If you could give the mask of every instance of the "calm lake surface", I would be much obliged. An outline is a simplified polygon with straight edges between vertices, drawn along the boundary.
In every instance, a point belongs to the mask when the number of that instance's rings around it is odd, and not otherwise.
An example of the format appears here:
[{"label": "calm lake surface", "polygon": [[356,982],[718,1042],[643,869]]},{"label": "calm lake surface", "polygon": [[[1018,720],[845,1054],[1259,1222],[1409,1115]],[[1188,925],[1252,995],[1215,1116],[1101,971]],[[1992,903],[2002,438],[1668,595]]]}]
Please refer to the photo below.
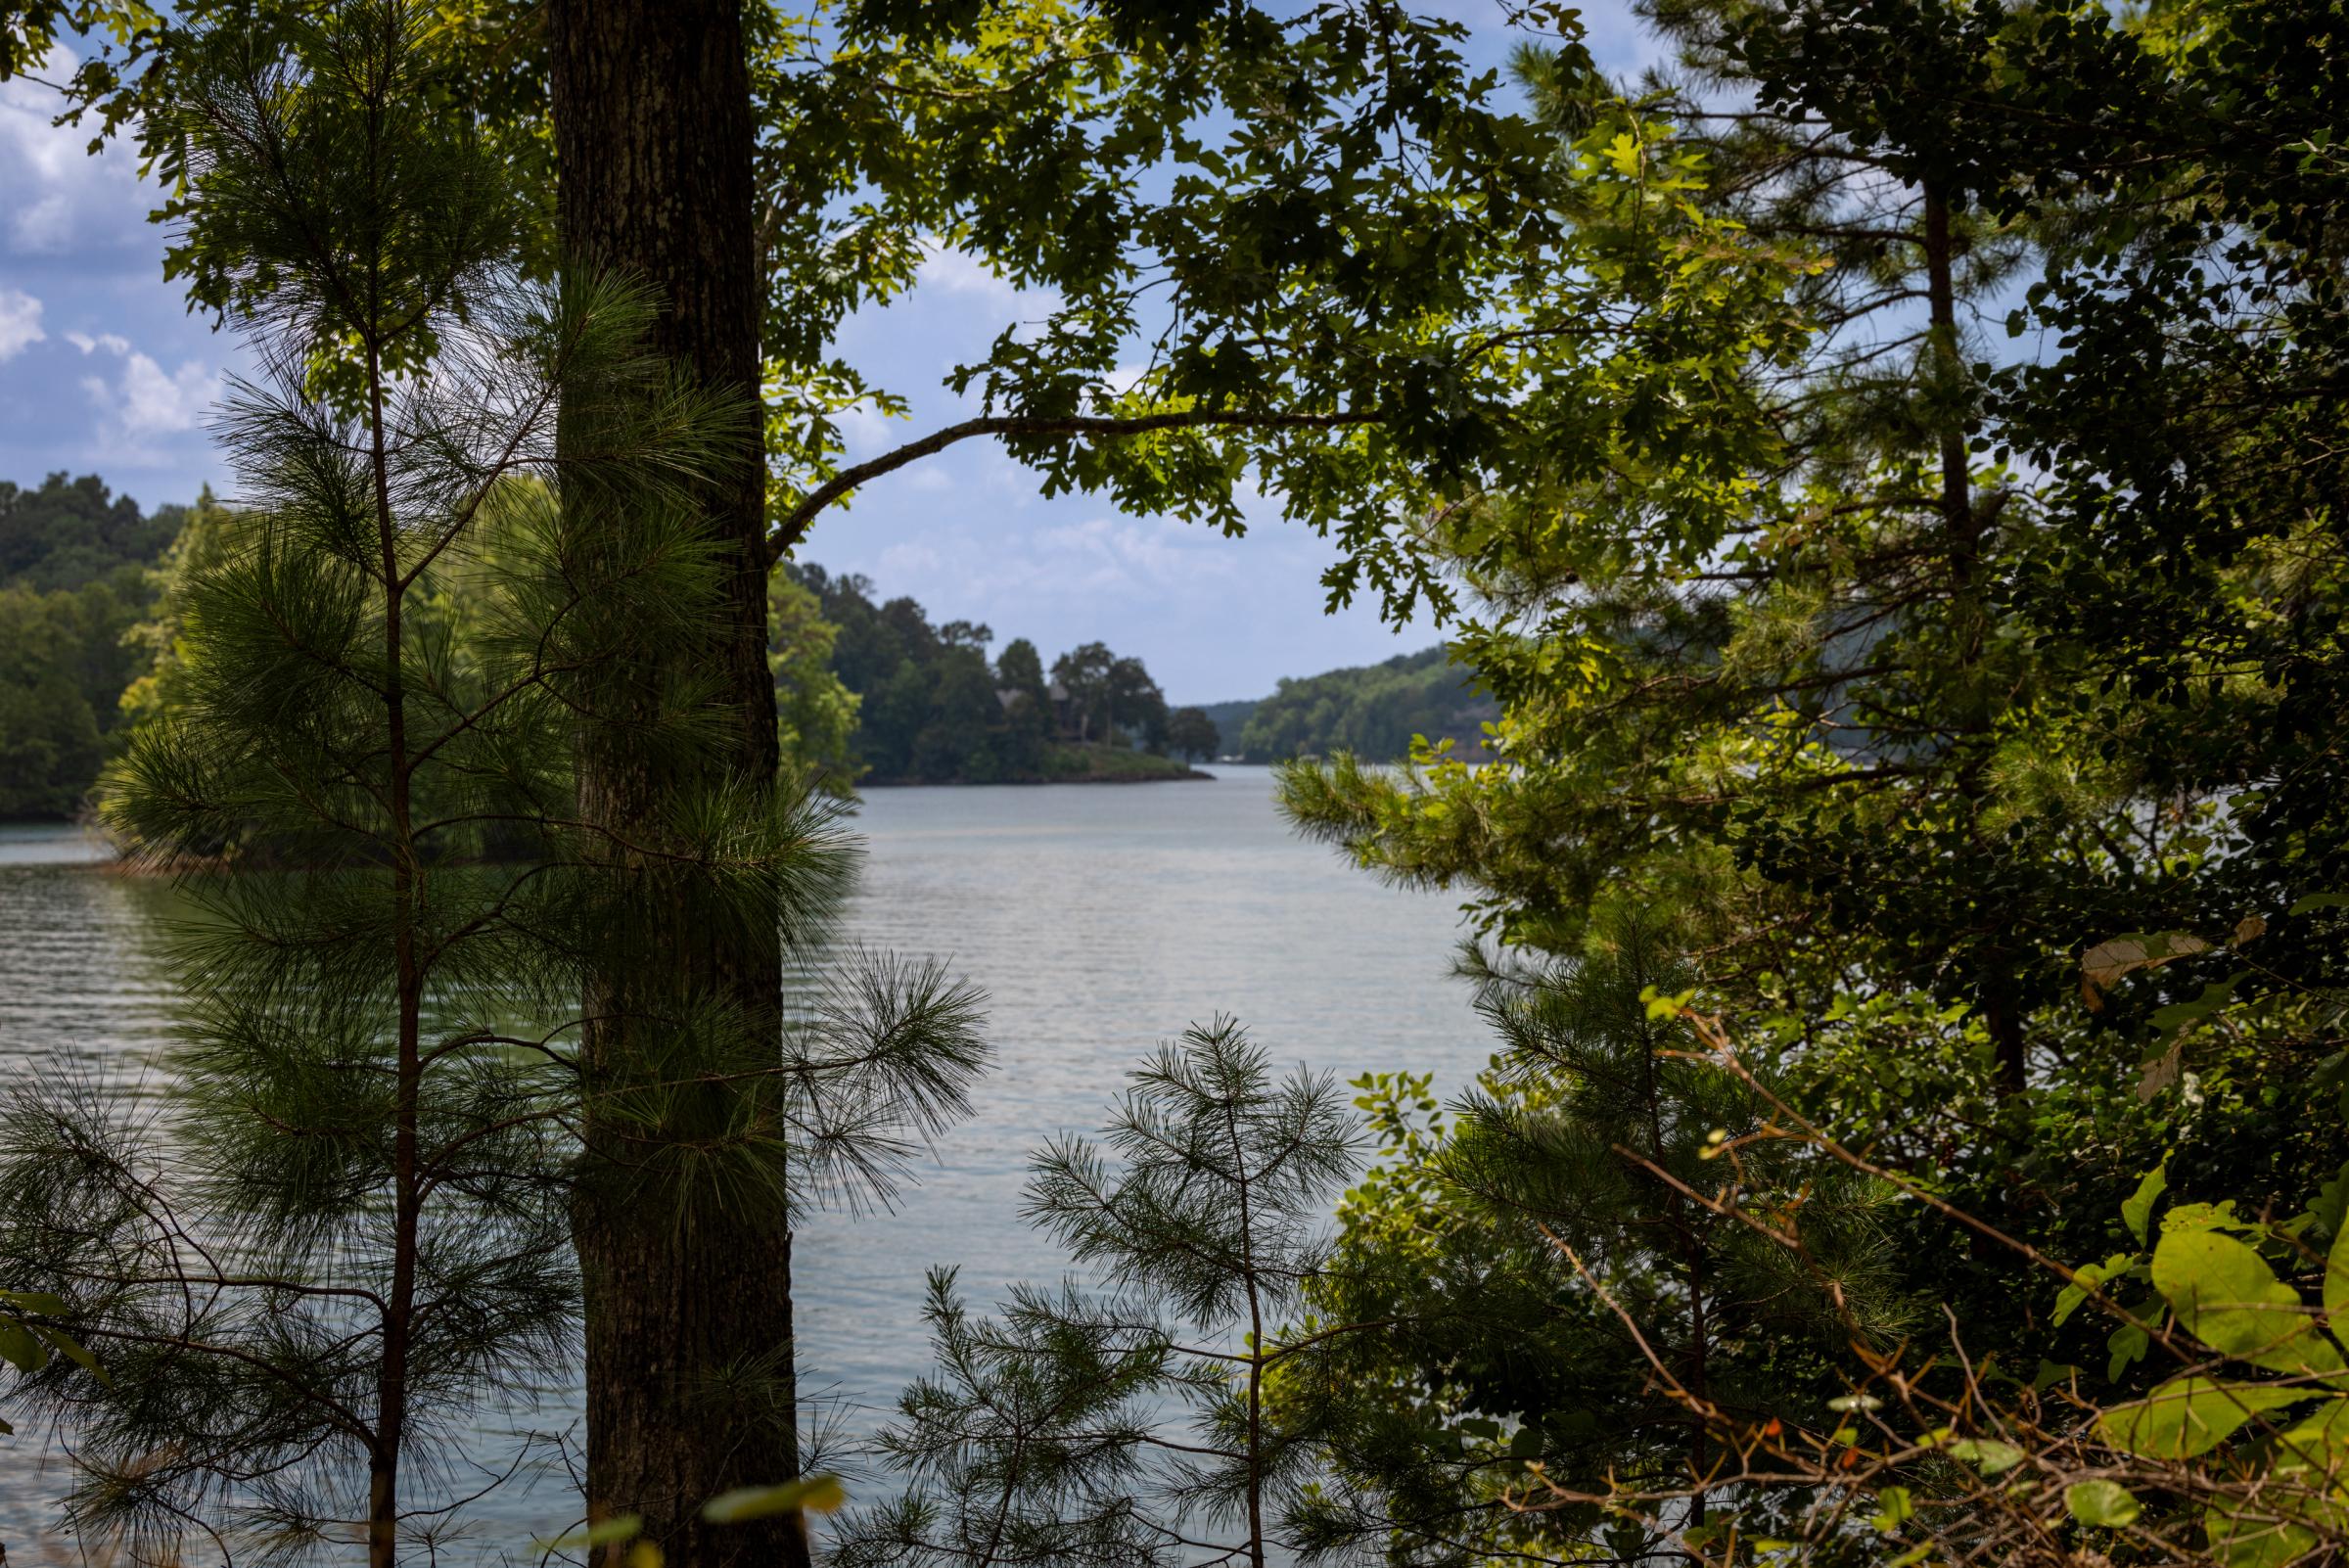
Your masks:
[{"label": "calm lake surface", "polygon": [[[1236,1015],[1276,1062],[1351,1075],[1405,1067],[1436,1073],[1440,1091],[1459,1086],[1490,1052],[1461,988],[1446,978],[1460,927],[1452,899],[1389,890],[1328,850],[1293,838],[1273,809],[1267,770],[1225,767],[1212,784],[875,790],[859,812],[869,856],[851,926],[862,944],[944,960],[987,991],[995,1067],[975,1092],[975,1114],[950,1131],[893,1214],[824,1217],[803,1230],[795,1263],[804,1384],[849,1437],[870,1430],[929,1360],[918,1313],[927,1268],[957,1265],[974,1305],[992,1301],[1009,1279],[1058,1277],[1064,1262],[1016,1218],[1027,1153],[1055,1132],[1092,1130],[1139,1053],[1219,1012]],[[174,1019],[157,929],[172,904],[168,887],[102,872],[103,850],[69,829],[0,827],[0,1051],[16,1079],[29,1063],[75,1070],[134,1092],[155,1090]],[[529,1538],[560,1529],[577,1508],[553,1449],[472,1511],[472,1543],[442,1553],[441,1562],[523,1560]],[[73,1559],[48,1535],[63,1479],[53,1444],[29,1432],[0,1442],[0,1536],[13,1565]],[[576,1434],[571,1394],[558,1388],[536,1409],[484,1413],[477,1462],[504,1469],[527,1433]],[[870,1496],[891,1486],[878,1475],[853,1490]]]}]

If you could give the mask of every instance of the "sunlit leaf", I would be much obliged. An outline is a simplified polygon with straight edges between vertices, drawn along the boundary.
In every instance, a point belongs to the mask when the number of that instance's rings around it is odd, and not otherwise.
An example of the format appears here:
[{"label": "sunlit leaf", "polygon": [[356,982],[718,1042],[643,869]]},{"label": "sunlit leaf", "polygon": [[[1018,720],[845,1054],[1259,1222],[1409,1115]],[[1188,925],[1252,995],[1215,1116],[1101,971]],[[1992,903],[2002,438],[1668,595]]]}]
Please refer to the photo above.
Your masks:
[{"label": "sunlit leaf", "polygon": [[632,1541],[642,1530],[642,1516],[624,1513],[591,1525],[588,1529],[557,1538],[532,1541],[532,1550],[545,1551],[589,1548]]},{"label": "sunlit leaf", "polygon": [[833,1512],[846,1504],[846,1492],[838,1478],[830,1474],[820,1474],[774,1486],[734,1489],[712,1499],[703,1508],[703,1518],[714,1523],[729,1524],[795,1511],[823,1514]]},{"label": "sunlit leaf", "polygon": [[2138,1499],[2122,1486],[2108,1480],[2092,1480],[2069,1485],[2064,1494],[2067,1510],[2078,1522],[2095,1527],[2121,1528],[2137,1521],[2142,1510]]},{"label": "sunlit leaf", "polygon": [[2145,1174],[2133,1193],[2121,1206],[2121,1215],[2132,1235],[2141,1246],[2147,1241],[2147,1229],[2152,1209],[2167,1187],[2166,1165],[2157,1167]]},{"label": "sunlit leaf", "polygon": [[2196,1456],[2218,1446],[2258,1413],[2308,1402],[2319,1390],[2241,1383],[2189,1374],[2157,1386],[2146,1399],[2106,1409],[2098,1418],[2098,1430],[2111,1445],[2146,1458],[2177,1459]]},{"label": "sunlit leaf", "polygon": [[1986,1476],[1998,1475],[2020,1464],[2026,1456],[2025,1451],[2013,1444],[1996,1439],[1959,1439],[1949,1444],[1945,1450],[1951,1456],[1973,1464]]},{"label": "sunlit leaf", "polygon": [[2152,1280],[2177,1313],[2181,1325],[2214,1350],[2256,1365],[2281,1371],[2326,1374],[2344,1370],[2340,1353],[2318,1333],[2296,1291],[2280,1281],[2251,1246],[2215,1230],[2165,1230],[2152,1259]]}]

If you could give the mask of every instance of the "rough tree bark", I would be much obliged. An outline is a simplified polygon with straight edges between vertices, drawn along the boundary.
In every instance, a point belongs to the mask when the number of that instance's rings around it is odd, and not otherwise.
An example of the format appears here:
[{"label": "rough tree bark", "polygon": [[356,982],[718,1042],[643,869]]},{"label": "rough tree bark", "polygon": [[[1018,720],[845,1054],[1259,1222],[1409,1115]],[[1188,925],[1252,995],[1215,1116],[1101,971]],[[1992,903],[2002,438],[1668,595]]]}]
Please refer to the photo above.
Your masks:
[{"label": "rough tree bark", "polygon": [[[695,1215],[681,1226],[668,1205],[616,1203],[587,1180],[575,1204],[574,1230],[585,1286],[586,1480],[591,1517],[637,1513],[672,1568],[806,1564],[806,1535],[796,1514],[716,1529],[701,1522],[701,1504],[730,1488],[790,1480],[799,1468],[788,1375],[792,1321],[789,1228],[784,1215]],[[755,252],[752,109],[739,0],[552,0],[547,19],[559,188],[559,235],[570,262],[633,276],[658,291],[665,305],[655,344],[706,385],[757,397],[761,286]],[[772,785],[778,765],[772,691],[766,668],[762,456],[757,421],[746,421],[740,453],[713,484],[708,516],[732,560],[726,611],[698,646],[675,651],[703,669],[721,671],[733,723],[728,752],[710,767]],[[730,991],[753,1019],[770,1019],[780,1041],[780,944],[682,923],[664,945],[664,961],[696,983]],[[585,809],[616,829],[638,822],[664,783],[624,759],[590,762],[581,781]],[[744,1365],[779,1367],[783,1394],[755,1420],[719,1390]],[[623,1064],[631,1047],[627,1025],[596,1026],[581,1043],[586,1089]],[[586,1133],[590,1165],[614,1138],[589,1110]],[[609,999],[625,1000],[626,976],[613,976]]]}]

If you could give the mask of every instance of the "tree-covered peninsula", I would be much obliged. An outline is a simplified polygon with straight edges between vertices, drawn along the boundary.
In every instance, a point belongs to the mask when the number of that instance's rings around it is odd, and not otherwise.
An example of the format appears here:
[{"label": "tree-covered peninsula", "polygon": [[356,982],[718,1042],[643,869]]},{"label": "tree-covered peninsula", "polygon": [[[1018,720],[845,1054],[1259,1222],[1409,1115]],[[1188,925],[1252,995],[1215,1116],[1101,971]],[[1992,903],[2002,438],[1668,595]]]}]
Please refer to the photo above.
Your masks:
[{"label": "tree-covered peninsula", "polygon": [[1014,637],[990,661],[994,632],[988,625],[957,620],[934,625],[923,606],[905,595],[875,603],[870,580],[807,565],[783,568],[787,591],[807,597],[829,644],[828,669],[852,701],[854,723],[838,754],[818,759],[843,779],[874,783],[1135,782],[1199,776],[1170,752],[1214,756],[1217,736],[1199,731],[1196,710],[1172,710],[1139,658],[1119,656],[1097,641],[1061,654],[1048,668],[1031,640]]}]

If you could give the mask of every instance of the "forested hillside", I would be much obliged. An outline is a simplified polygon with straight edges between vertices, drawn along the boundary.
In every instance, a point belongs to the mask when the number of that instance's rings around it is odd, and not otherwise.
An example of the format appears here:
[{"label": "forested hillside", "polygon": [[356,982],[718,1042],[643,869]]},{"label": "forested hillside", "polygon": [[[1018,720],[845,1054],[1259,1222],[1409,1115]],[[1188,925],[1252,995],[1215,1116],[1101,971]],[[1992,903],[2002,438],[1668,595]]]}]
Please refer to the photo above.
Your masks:
[{"label": "forested hillside", "polygon": [[1455,742],[1455,755],[1472,756],[1481,750],[1482,724],[1498,715],[1497,707],[1475,691],[1471,674],[1440,646],[1366,667],[1340,669],[1310,677],[1281,679],[1274,693],[1253,705],[1233,751],[1250,762],[1267,762],[1347,753],[1369,761],[1398,761],[1409,754],[1414,736]]},{"label": "forested hillside", "polygon": [[187,509],[165,505],[147,515],[129,495],[115,496],[96,475],[70,480],[60,471],[32,489],[0,480],[0,818],[69,816],[83,805],[122,719],[118,698],[148,661],[134,633],[155,603],[154,567],[178,532]]}]

